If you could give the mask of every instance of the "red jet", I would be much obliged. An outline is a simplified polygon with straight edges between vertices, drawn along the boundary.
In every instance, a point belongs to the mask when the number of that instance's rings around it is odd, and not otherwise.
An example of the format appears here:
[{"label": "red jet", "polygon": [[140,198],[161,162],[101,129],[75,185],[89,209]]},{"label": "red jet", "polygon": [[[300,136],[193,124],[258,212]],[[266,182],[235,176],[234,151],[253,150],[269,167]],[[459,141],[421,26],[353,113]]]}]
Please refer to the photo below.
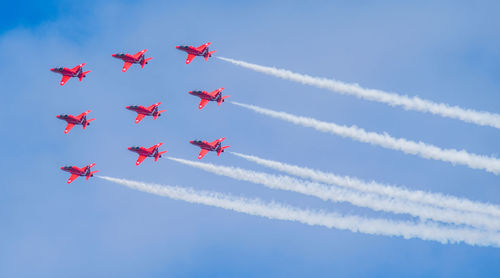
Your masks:
[{"label": "red jet", "polygon": [[224,153],[224,149],[228,148],[231,146],[226,146],[222,147],[220,143],[226,138],[224,137],[210,143],[206,141],[196,140],[190,141],[190,143],[197,146],[201,148],[200,155],[199,153],[198,159],[200,159],[204,157],[209,151],[216,151],[218,157],[223,151]]},{"label": "red jet", "polygon": [[148,107],[146,107],[138,105],[126,106],[126,109],[134,111],[138,114],[135,121],[136,124],[140,122],[145,116],[153,116],[155,121],[158,117],[162,115],[160,114],[164,112],[167,110],[164,110],[158,111],[158,107],[161,103],[162,102],[158,102]]},{"label": "red jet", "polygon": [[160,157],[161,159],[162,155],[168,151],[159,152],[158,149],[163,143],[159,143],[149,148],[147,148],[136,146],[130,147],[127,149],[133,152],[135,152],[140,155],[139,156],[137,160],[136,165],[140,165],[144,160],[147,157],[154,157],[156,162]]},{"label": "red jet", "polygon": [[199,109],[201,109],[210,101],[216,101],[220,106],[223,101],[224,103],[224,99],[228,98],[230,96],[226,96],[222,97],[222,92],[225,88],[220,88],[212,92],[200,91],[190,91],[189,94],[196,96],[202,99],[199,105]]},{"label": "red jet", "polygon": [[85,64],[86,63],[83,63],[71,69],[65,67],[51,68],[50,70],[53,72],[63,75],[62,79],[60,83],[61,86],[65,84],[71,77],[78,77],[80,81],[87,75],[90,71],[83,72],[83,69],[82,69]]},{"label": "red jet", "polygon": [[97,163],[93,163],[89,165],[82,168],[79,168],[75,166],[66,166],[59,168],[62,170],[71,173],[71,175],[67,182],[68,184],[74,181],[77,177],[81,176],[85,176],[87,180],[99,171],[90,171],[91,167],[95,166],[96,164]]},{"label": "red jet", "polygon": [[177,49],[185,52],[188,53],[187,59],[186,60],[186,64],[188,64],[197,56],[204,56],[206,62],[210,56],[211,57],[214,52],[216,52],[217,51],[213,51],[209,52],[209,48],[207,47],[212,43],[208,42],[198,47],[188,46],[176,46]]},{"label": "red jet", "polygon": [[140,64],[142,69],[146,63],[147,65],[149,60],[153,59],[152,57],[148,58],[145,58],[144,53],[148,50],[146,49],[143,50],[133,55],[126,53],[127,54],[122,53],[112,54],[113,57],[124,61],[124,65],[122,71],[122,72],[126,72],[132,64]]},{"label": "red jet", "polygon": [[68,123],[64,131],[65,135],[66,134],[75,126],[73,125],[82,125],[84,130],[88,125],[90,125],[91,120],[92,121],[96,119],[94,118],[87,120],[86,115],[91,112],[91,110],[87,110],[89,111],[84,112],[77,116],[63,114],[55,116],[59,119],[64,120]]}]

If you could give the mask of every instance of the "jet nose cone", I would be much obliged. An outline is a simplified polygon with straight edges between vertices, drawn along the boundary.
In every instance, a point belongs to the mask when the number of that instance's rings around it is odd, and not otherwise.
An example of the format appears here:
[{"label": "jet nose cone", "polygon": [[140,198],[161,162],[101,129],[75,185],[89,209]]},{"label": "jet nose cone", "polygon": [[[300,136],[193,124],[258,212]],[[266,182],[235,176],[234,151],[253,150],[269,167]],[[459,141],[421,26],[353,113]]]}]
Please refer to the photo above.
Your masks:
[{"label": "jet nose cone", "polygon": [[126,106],[125,108],[130,110],[130,106]]},{"label": "jet nose cone", "polygon": [[189,141],[189,143],[194,144],[194,140],[190,140],[192,141]]},{"label": "jet nose cone", "polygon": [[179,47],[181,46],[176,46],[177,49],[181,48]]}]

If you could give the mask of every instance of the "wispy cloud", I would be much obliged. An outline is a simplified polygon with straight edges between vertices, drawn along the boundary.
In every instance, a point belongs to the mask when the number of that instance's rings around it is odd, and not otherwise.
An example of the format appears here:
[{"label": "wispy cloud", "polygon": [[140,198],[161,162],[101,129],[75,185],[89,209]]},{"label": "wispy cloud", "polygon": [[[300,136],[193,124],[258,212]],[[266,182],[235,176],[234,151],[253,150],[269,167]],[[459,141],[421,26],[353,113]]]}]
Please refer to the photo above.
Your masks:
[{"label": "wispy cloud", "polygon": [[186,202],[201,204],[272,219],[293,221],[309,225],[321,226],[375,235],[398,236],[407,239],[416,238],[444,243],[465,243],[470,245],[500,247],[500,235],[495,233],[487,233],[471,229],[443,227],[439,225],[427,223],[415,223],[407,221],[393,221],[385,219],[373,219],[354,216],[343,216],[339,214],[319,211],[306,210],[284,205],[276,202],[266,203],[258,199],[248,199],[215,192],[194,190],[195,189],[176,186],[166,186],[104,176],[99,176],[99,178],[137,190]]},{"label": "wispy cloud", "polygon": [[407,154],[416,155],[428,159],[438,160],[467,166],[473,169],[481,169],[496,174],[500,173],[500,159],[488,156],[470,153],[464,150],[448,149],[444,149],[427,143],[411,141],[403,138],[395,138],[386,133],[382,133],[368,132],[361,128],[354,126],[339,125],[334,123],[320,121],[312,118],[293,115],[288,113],[276,111],[251,105],[235,102],[230,102],[258,113],[306,127],[310,127],[322,132],[326,132],[341,136],[350,138],[361,142],[368,143],[386,148],[400,151]]},{"label": "wispy cloud", "polygon": [[444,117],[458,119],[467,122],[483,126],[489,126],[500,129],[500,114],[483,111],[479,111],[453,106],[443,103],[438,103],[416,97],[411,97],[404,95],[372,89],[367,89],[362,87],[357,84],[347,83],[331,79],[321,78],[292,72],[288,70],[272,67],[268,67],[237,60],[223,57],[216,57],[236,65],[250,69],[259,72],[308,85],[309,85],[348,95],[352,95],[364,99],[384,103],[393,106],[400,106],[406,109],[435,114]]},{"label": "wispy cloud", "polygon": [[487,229],[497,231],[500,229],[500,222],[497,218],[475,213],[458,211],[451,209],[444,209],[412,202],[406,200],[390,198],[376,194],[356,191],[318,183],[301,180],[292,177],[280,175],[275,175],[243,169],[237,167],[223,166],[171,157],[168,159],[215,174],[239,180],[263,185],[270,188],[296,192],[306,195],[313,196],[325,200],[336,202],[348,202],[356,206],[369,208],[378,211],[382,211],[403,214],[407,214],[418,217],[422,220],[430,220],[443,222],[460,225],[463,224],[482,229]]}]

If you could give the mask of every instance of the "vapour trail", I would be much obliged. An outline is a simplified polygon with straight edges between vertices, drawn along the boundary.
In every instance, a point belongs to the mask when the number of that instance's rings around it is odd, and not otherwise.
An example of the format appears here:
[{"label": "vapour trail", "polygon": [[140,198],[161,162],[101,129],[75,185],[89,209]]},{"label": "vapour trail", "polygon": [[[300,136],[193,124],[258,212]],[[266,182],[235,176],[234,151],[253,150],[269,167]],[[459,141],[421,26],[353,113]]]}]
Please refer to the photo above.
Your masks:
[{"label": "vapour trail", "polygon": [[417,238],[445,243],[465,243],[470,245],[500,247],[500,234],[480,231],[471,229],[446,227],[429,223],[415,223],[407,221],[393,221],[386,219],[365,218],[357,216],[345,216],[335,213],[328,213],[321,211],[304,210],[274,202],[266,203],[258,199],[249,199],[215,192],[195,190],[190,188],[175,186],[166,186],[98,175],[99,178],[137,190],[182,201],[216,207],[271,219],[285,220],[297,222],[309,225],[321,226],[375,235],[398,236],[406,239]]},{"label": "vapour trail", "polygon": [[310,127],[322,132],[326,132],[341,136],[350,138],[361,142],[368,143],[390,149],[401,151],[407,154],[417,155],[424,158],[438,160],[467,166],[473,169],[481,169],[496,174],[500,173],[500,159],[488,156],[470,153],[465,150],[445,149],[429,144],[412,141],[402,138],[395,138],[386,133],[381,134],[373,132],[368,132],[361,128],[353,126],[338,125],[334,123],[324,122],[311,118],[293,115],[288,113],[271,110],[252,105],[245,104],[232,101],[231,103],[248,109],[258,113],[306,127]]},{"label": "vapour trail", "polygon": [[500,207],[492,204],[473,201],[468,199],[437,193],[429,192],[418,190],[410,190],[405,188],[379,183],[373,181],[367,182],[354,177],[343,176],[308,168],[271,160],[261,158],[256,156],[243,154],[234,152],[229,153],[266,167],[287,173],[296,176],[313,180],[318,182],[335,185],[370,193],[374,193],[391,197],[434,206],[459,211],[479,213],[489,215],[496,218],[500,217]]},{"label": "vapour trail", "polygon": [[280,176],[253,171],[235,167],[223,166],[171,157],[168,157],[170,160],[215,174],[239,180],[263,185],[270,188],[291,191],[335,202],[348,202],[356,206],[369,208],[378,211],[383,211],[402,214],[407,214],[418,217],[422,220],[430,220],[437,221],[459,225],[465,224],[476,228],[496,231],[500,231],[500,223],[497,218],[489,217],[485,215],[475,213],[458,211],[432,207],[399,199],[388,198],[377,194],[360,192],[333,186],[329,186],[315,182],[306,181],[287,176]]},{"label": "vapour trail", "polygon": [[223,57],[216,57],[227,62],[259,72],[278,77],[287,80],[298,82],[304,84],[313,86],[348,95],[352,95],[363,99],[385,103],[391,106],[400,106],[407,110],[413,110],[421,112],[425,112],[449,118],[458,119],[467,122],[483,126],[489,126],[500,129],[500,114],[493,113],[462,108],[458,106],[451,106],[448,104],[435,102],[417,97],[411,97],[390,92],[372,89],[366,89],[354,83],[346,83],[332,79],[320,78],[302,74],[295,73],[288,70],[263,66]]}]

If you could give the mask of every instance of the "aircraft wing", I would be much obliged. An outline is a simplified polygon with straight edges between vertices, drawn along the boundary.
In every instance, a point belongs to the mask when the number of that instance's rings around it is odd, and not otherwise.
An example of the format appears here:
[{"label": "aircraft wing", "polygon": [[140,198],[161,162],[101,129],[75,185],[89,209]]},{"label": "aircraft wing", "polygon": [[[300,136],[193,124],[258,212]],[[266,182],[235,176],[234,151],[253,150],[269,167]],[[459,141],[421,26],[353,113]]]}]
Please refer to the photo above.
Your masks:
[{"label": "aircraft wing", "polygon": [[186,64],[188,64],[197,56],[193,54],[192,54],[188,54],[186,61]]},{"label": "aircraft wing", "polygon": [[77,177],[78,177],[80,176],[76,174],[72,174],[68,180],[67,183],[69,184],[74,181]]},{"label": "aircraft wing", "polygon": [[139,155],[139,156],[136,162],[136,165],[140,165],[145,159],[147,157],[143,155]]},{"label": "aircraft wing", "polygon": [[136,59],[137,59],[143,54],[147,51],[147,49],[143,49],[145,50],[140,51],[137,53],[133,55],[132,56]]},{"label": "aircraft wing", "polygon": [[207,43],[206,43],[196,48],[198,51],[203,52],[211,43],[209,42]]},{"label": "aircraft wing", "polygon": [[163,145],[163,143],[159,143],[147,149],[147,151],[151,152],[151,154],[154,150],[162,145]]},{"label": "aircraft wing", "polygon": [[71,78],[71,76],[65,75],[64,74],[60,83],[61,87],[62,86]]},{"label": "aircraft wing", "polygon": [[161,104],[161,102],[157,102],[159,103],[156,103],[146,108],[149,110],[152,111],[153,109]]},{"label": "aircraft wing", "polygon": [[81,63],[83,64],[80,64],[71,69],[71,70],[75,72],[79,69],[85,65],[85,63]]},{"label": "aircraft wing", "polygon": [[145,114],[138,114],[135,121],[136,124],[140,122],[145,116]]},{"label": "aircraft wing", "polygon": [[85,116],[91,112],[91,110],[88,110],[82,113],[77,116],[77,117],[80,121],[84,115]]},{"label": "aircraft wing", "polygon": [[70,123],[68,123],[64,131],[65,135],[66,134],[74,127],[74,124]]},{"label": "aircraft wing", "polygon": [[133,63],[128,62],[125,62],[123,67],[122,72],[126,72],[132,64]]},{"label": "aircraft wing", "polygon": [[199,154],[198,159],[202,159],[208,152],[210,150],[205,149],[201,149],[200,153]]},{"label": "aircraft wing", "polygon": [[201,99],[199,106],[199,109],[202,109],[209,101],[205,99]]}]

